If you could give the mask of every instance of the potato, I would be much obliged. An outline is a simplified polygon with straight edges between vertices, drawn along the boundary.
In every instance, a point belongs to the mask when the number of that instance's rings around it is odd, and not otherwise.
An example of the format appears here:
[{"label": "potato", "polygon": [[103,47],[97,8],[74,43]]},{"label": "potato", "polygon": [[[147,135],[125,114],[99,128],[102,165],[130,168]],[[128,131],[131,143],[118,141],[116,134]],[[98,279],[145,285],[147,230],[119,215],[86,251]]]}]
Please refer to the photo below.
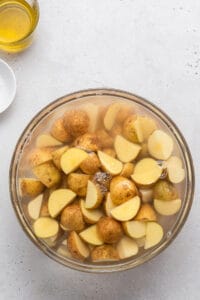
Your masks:
[{"label": "potato", "polygon": [[133,221],[124,222],[123,224],[123,228],[127,235],[131,237],[132,238],[141,238],[145,236],[146,234],[146,222],[131,220]]},{"label": "potato", "polygon": [[84,134],[88,132],[89,126],[89,118],[86,112],[82,110],[73,110],[69,111],[66,111],[63,118],[65,129],[75,138]]},{"label": "potato", "polygon": [[56,150],[51,153],[53,162],[58,169],[61,170],[61,163],[60,165],[61,156],[70,148],[67,146],[63,146],[65,147],[62,147]]},{"label": "potato", "polygon": [[62,211],[61,216],[61,222],[62,226],[63,226],[69,230],[71,230],[80,231],[84,229],[85,225],[85,224],[81,210],[80,205],[76,203],[74,204],[69,205]]},{"label": "potato", "polygon": [[85,174],[89,174],[90,175],[94,174],[99,171],[100,166],[101,166],[98,156],[93,152],[91,153],[89,153],[86,159],[80,164],[80,168]]},{"label": "potato", "polygon": [[122,136],[121,135],[117,135],[114,142],[114,146],[117,156],[120,161],[125,163],[133,161],[138,155],[141,149],[141,146],[137,144],[131,142],[126,139]]},{"label": "potato", "polygon": [[52,136],[58,140],[58,141],[67,143],[71,142],[72,137],[71,136],[69,132],[66,129],[64,125],[64,122],[62,118],[58,118],[53,124],[50,132]]},{"label": "potato", "polygon": [[74,171],[79,168],[80,164],[88,157],[88,152],[87,154],[84,150],[76,148],[75,149],[74,147],[69,149],[61,156],[60,163],[62,170],[65,174],[68,174]]},{"label": "potato", "polygon": [[104,172],[98,172],[93,176],[92,180],[93,182],[101,186],[102,188],[103,186],[103,190],[108,191],[110,186],[110,182],[112,178],[111,174]]},{"label": "potato", "polygon": [[120,110],[121,106],[122,105],[118,102],[115,102],[109,105],[107,110],[106,111],[103,122],[104,124],[105,129],[107,130],[111,130],[113,127],[116,121],[116,118]]},{"label": "potato", "polygon": [[153,195],[154,199],[170,201],[170,200],[174,200],[178,198],[178,193],[176,189],[173,184],[166,180],[160,180],[154,185],[153,190]]},{"label": "potato", "polygon": [[113,139],[104,129],[100,129],[96,131],[97,139],[98,137],[100,147],[105,148],[109,148],[113,146]]},{"label": "potato", "polygon": [[98,246],[103,244],[103,241],[97,229],[97,225],[93,225],[87,228],[78,235],[86,242],[92,245]]},{"label": "potato", "polygon": [[134,218],[138,212],[140,207],[140,198],[137,196],[135,196],[135,197],[117,206],[111,210],[111,216],[115,219],[119,221],[128,221]]},{"label": "potato", "polygon": [[76,195],[74,192],[69,189],[57,189],[51,193],[48,202],[48,210],[50,214],[50,216],[54,218],[58,216],[64,208],[68,205],[75,199]]},{"label": "potato", "polygon": [[133,174],[134,168],[134,164],[129,162],[127,164],[126,162],[123,166],[123,168],[120,174],[120,176],[128,178]]},{"label": "potato", "polygon": [[134,113],[134,109],[133,105],[121,104],[121,106],[120,110],[117,115],[116,119],[116,123],[120,123],[120,124],[124,122],[126,118],[127,120],[128,116]]},{"label": "potato", "polygon": [[41,207],[43,199],[43,194],[38,195],[36,198],[35,198],[29,202],[27,207],[29,216],[31,217],[31,219],[35,220],[39,218],[40,214]]},{"label": "potato", "polygon": [[156,245],[162,240],[164,233],[162,226],[155,222],[149,222],[147,223],[146,236],[144,248],[145,250],[150,248]]},{"label": "potato", "polygon": [[140,142],[139,141],[135,126],[135,121],[137,120],[137,116],[134,114],[135,115],[130,115],[125,121],[123,125],[123,134],[125,137],[126,138],[130,141],[136,143]]},{"label": "potato", "polygon": [[87,151],[93,151],[93,152],[98,150],[99,148],[99,141],[97,135],[94,133],[85,133],[85,134],[78,137],[76,139],[74,142],[75,147],[77,147]]},{"label": "potato", "polygon": [[73,257],[80,260],[84,260],[85,259],[89,256],[90,252],[88,246],[83,242],[75,231],[72,231],[69,235],[67,241],[67,248]]},{"label": "potato", "polygon": [[61,180],[61,175],[59,170],[54,166],[53,162],[49,161],[51,162],[46,162],[37,166],[34,167],[33,170],[34,175],[46,186],[49,188],[54,186],[60,182]]},{"label": "potato", "polygon": [[122,128],[120,124],[115,124],[109,132],[109,133],[114,139],[118,134],[119,136],[122,132]]},{"label": "potato", "polygon": [[155,221],[157,220],[157,216],[155,211],[151,205],[147,203],[143,204],[142,204],[137,214],[134,219],[134,220],[141,221]]},{"label": "potato", "polygon": [[48,238],[53,237],[57,235],[59,230],[59,226],[57,221],[48,217],[41,217],[36,220],[33,225],[33,229],[35,234],[38,238]]},{"label": "potato", "polygon": [[105,153],[101,151],[98,151],[98,156],[102,166],[102,170],[103,168],[104,170],[112,175],[118,175],[122,170],[123,166],[122,162]]},{"label": "potato", "polygon": [[36,147],[41,148],[50,147],[54,147],[61,146],[62,144],[62,143],[53,137],[49,134],[44,134],[46,133],[42,134],[41,134],[37,137],[36,142]]},{"label": "potato", "polygon": [[104,242],[110,244],[115,243],[119,241],[123,234],[122,225],[111,217],[103,217],[98,221],[97,226],[97,228],[99,233],[101,237]]},{"label": "potato", "polygon": [[93,262],[101,262],[110,261],[114,261],[119,259],[119,256],[117,251],[113,246],[109,245],[101,245],[103,246],[98,246],[94,248],[91,252],[91,258]]},{"label": "potato", "polygon": [[20,192],[21,196],[25,196],[34,197],[38,196],[41,192],[42,193],[45,187],[42,182],[33,178],[20,178],[19,180],[19,184]]},{"label": "potato", "polygon": [[86,196],[85,207],[88,209],[94,209],[99,207],[100,206],[104,196],[104,190],[102,193],[102,188],[97,184],[89,180],[87,186],[87,191]]},{"label": "potato", "polygon": [[156,130],[149,136],[148,141],[148,150],[151,156],[152,156],[157,159],[163,160],[167,160],[171,155],[174,147],[173,140],[171,136],[162,130]]},{"label": "potato", "polygon": [[70,173],[67,178],[67,186],[79,196],[81,197],[85,197],[86,195],[88,181],[90,177],[89,175],[76,173]]},{"label": "potato", "polygon": [[35,149],[31,151],[28,157],[28,162],[29,162],[31,167],[34,167],[45,162],[52,160],[52,152],[56,149],[52,148],[35,148]]},{"label": "potato", "polygon": [[179,183],[183,181],[185,177],[185,171],[182,166],[182,162],[180,158],[175,156],[171,156],[166,162],[165,160],[164,166],[167,170],[167,172],[166,172],[170,181],[171,182],[177,184],[175,183]]},{"label": "potato", "polygon": [[137,189],[134,183],[130,180],[124,177],[120,176],[117,176],[113,178],[110,185],[110,195],[112,200],[115,205],[119,205],[134,197],[137,193]]},{"label": "potato", "polygon": [[123,259],[128,258],[137,254],[139,250],[138,247],[138,246],[135,240],[129,237],[125,236],[119,241],[119,243],[117,245],[117,250],[119,254],[120,259]]},{"label": "potato", "polygon": [[110,217],[111,215],[111,210],[116,207],[112,201],[111,196],[110,198],[110,193],[107,193],[106,196],[106,200],[104,201],[104,205],[103,205],[106,215]]},{"label": "potato", "polygon": [[85,206],[85,201],[83,199],[80,201],[80,205],[83,216],[86,223],[90,224],[94,224],[98,222],[99,220],[103,215],[103,214],[102,210],[98,209],[87,209]]},{"label": "potato", "polygon": [[156,199],[154,199],[154,207],[157,212],[161,215],[168,216],[176,214],[180,209],[181,207],[181,203],[182,203],[181,199],[177,199],[169,201],[160,200]]}]

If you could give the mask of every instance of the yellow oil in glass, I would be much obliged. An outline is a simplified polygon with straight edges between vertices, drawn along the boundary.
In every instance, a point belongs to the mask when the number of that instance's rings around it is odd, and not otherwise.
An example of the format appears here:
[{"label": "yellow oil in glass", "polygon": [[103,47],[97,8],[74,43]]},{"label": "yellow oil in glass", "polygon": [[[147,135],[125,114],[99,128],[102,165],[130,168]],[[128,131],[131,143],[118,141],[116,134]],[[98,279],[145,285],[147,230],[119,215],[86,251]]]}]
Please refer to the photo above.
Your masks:
[{"label": "yellow oil in glass", "polygon": [[0,0],[0,49],[10,52],[17,52],[23,50],[31,44],[32,38],[31,34],[34,30],[38,20],[38,13],[39,15],[37,3],[31,6],[27,1],[23,0]]}]

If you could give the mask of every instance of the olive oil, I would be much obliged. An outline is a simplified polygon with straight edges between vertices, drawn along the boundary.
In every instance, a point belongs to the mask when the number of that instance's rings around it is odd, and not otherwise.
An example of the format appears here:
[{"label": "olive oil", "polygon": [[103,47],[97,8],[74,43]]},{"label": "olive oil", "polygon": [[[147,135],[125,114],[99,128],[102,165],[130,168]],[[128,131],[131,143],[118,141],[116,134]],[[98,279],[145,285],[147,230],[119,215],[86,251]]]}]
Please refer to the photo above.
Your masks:
[{"label": "olive oil", "polygon": [[0,0],[0,49],[10,52],[17,52],[23,50],[31,44],[32,38],[31,34],[34,30],[36,25],[37,25],[39,12],[38,10],[37,1],[13,0]]}]

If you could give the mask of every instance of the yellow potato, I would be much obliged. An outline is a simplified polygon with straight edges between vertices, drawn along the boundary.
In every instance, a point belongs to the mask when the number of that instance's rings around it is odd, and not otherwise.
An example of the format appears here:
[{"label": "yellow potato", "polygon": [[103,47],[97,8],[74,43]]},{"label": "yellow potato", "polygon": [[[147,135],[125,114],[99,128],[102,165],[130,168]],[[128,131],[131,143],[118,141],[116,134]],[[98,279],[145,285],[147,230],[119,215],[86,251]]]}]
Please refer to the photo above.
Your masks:
[{"label": "yellow potato", "polygon": [[94,248],[91,252],[91,258],[93,262],[101,262],[114,261],[119,259],[119,256],[117,251],[113,246],[109,245],[101,245],[103,246],[98,246]]},{"label": "yellow potato", "polygon": [[162,239],[164,234],[163,229],[161,225],[155,222],[149,222],[147,223],[146,236],[144,248],[145,250],[150,248],[158,244]]},{"label": "yellow potato", "polygon": [[69,205],[62,211],[61,218],[61,222],[62,226],[70,230],[80,231],[84,229],[85,225],[84,218],[83,220],[83,215],[81,211],[80,206],[80,205],[76,203],[74,204]]},{"label": "yellow potato", "polygon": [[103,241],[97,229],[97,226],[95,225],[93,225],[87,228],[78,235],[86,242],[92,245],[99,246],[97,245],[102,245],[103,243]]},{"label": "yellow potato", "polygon": [[40,217],[34,222],[33,227],[34,233],[35,233],[37,237],[42,238],[49,238],[57,235],[59,230],[59,226],[57,221],[48,217]]},{"label": "yellow potato", "polygon": [[135,240],[129,237],[125,236],[118,242],[117,247],[116,247],[119,254],[120,259],[123,259],[128,258],[137,254],[139,249],[138,250],[138,246]]},{"label": "yellow potato", "polygon": [[103,199],[104,193],[103,195],[102,190],[99,185],[89,180],[87,186],[87,191],[86,196],[85,207],[88,209],[94,209],[99,207],[100,206]]},{"label": "yellow potato", "polygon": [[54,218],[58,216],[65,207],[69,204],[75,199],[76,195],[74,192],[69,189],[57,189],[51,193],[48,202],[48,210],[50,214],[50,216]]},{"label": "yellow potato", "polygon": [[36,147],[40,148],[51,147],[61,146],[62,144],[62,143],[53,137],[49,134],[41,134],[37,137],[36,142]]},{"label": "yellow potato", "polygon": [[89,256],[90,252],[88,246],[83,242],[75,231],[72,231],[69,235],[67,241],[67,248],[71,254],[73,258],[80,259],[78,260],[83,260],[87,258]]},{"label": "yellow potato", "polygon": [[98,150],[99,148],[99,141],[97,135],[93,133],[85,133],[85,134],[78,137],[76,139],[74,143],[75,147],[77,147],[87,151],[92,151],[94,152]]},{"label": "yellow potato", "polygon": [[60,182],[61,180],[61,176],[60,172],[54,165],[51,161],[50,162],[46,162],[37,166],[33,168],[33,172],[36,177],[46,186],[49,188],[54,186]]},{"label": "yellow potato", "polygon": [[128,178],[133,174],[134,168],[134,164],[129,162],[127,164],[126,162],[123,166],[123,168],[120,174],[120,176]]},{"label": "yellow potato", "polygon": [[106,198],[106,200],[104,202],[104,209],[107,216],[110,217],[111,215],[111,210],[117,206],[112,202],[111,196],[110,198],[110,193],[107,193]]},{"label": "yellow potato", "polygon": [[88,181],[90,177],[89,175],[76,173],[70,173],[67,178],[67,186],[79,196],[82,197],[86,196],[87,187]]},{"label": "yellow potato", "polygon": [[111,217],[103,217],[98,221],[97,226],[97,228],[99,233],[101,237],[104,242],[110,244],[115,243],[119,241],[123,234],[122,225]]},{"label": "yellow potato", "polygon": [[51,128],[51,130],[50,132],[52,136],[61,142],[66,143],[70,142],[72,138],[70,134],[66,129],[64,125],[64,122],[62,118],[60,118],[55,121],[54,122]]},{"label": "yellow potato", "polygon": [[109,105],[107,110],[105,114],[103,122],[104,122],[104,126],[106,130],[111,130],[114,124],[115,124],[116,118],[120,110],[121,106],[121,104],[117,102],[115,102],[110,105]]},{"label": "yellow potato", "polygon": [[128,221],[134,218],[139,210],[140,206],[140,198],[137,196],[135,196],[135,197],[117,206],[111,210],[111,216],[115,219],[119,221]]},{"label": "yellow potato", "polygon": [[36,198],[35,198],[29,202],[27,207],[29,216],[31,217],[31,219],[35,220],[39,218],[40,214],[41,207],[43,199],[43,194],[38,195]]},{"label": "yellow potato", "polygon": [[57,149],[51,153],[53,162],[58,169],[61,170],[61,163],[60,165],[61,156],[70,148],[67,146],[63,146],[65,147],[62,147],[58,149]]},{"label": "yellow potato", "polygon": [[137,133],[135,126],[135,122],[137,119],[137,115],[133,114],[134,115],[130,115],[125,121],[123,125],[123,133],[124,137],[128,139],[130,141],[136,143],[140,142],[139,141]]},{"label": "yellow potato", "polygon": [[19,184],[20,192],[21,196],[24,196],[35,197],[42,193],[45,187],[42,182],[33,178],[20,178],[19,180]]},{"label": "yellow potato", "polygon": [[154,185],[153,189],[153,193],[154,199],[163,200],[169,201],[174,200],[178,198],[178,193],[174,185],[168,181],[166,180],[160,180]]},{"label": "yellow potato", "polygon": [[162,130],[156,130],[149,136],[148,141],[148,150],[151,156],[152,156],[157,159],[162,160],[166,160],[171,156],[174,146],[173,140],[171,136]]},{"label": "yellow potato", "polygon": [[89,224],[93,224],[97,223],[102,216],[103,216],[103,212],[99,209],[87,209],[85,206],[85,202],[83,199],[80,201],[80,205],[81,209],[85,222]]},{"label": "yellow potato", "polygon": [[70,111],[66,111],[63,117],[64,125],[67,131],[75,138],[84,134],[88,132],[89,126],[90,121],[88,116],[86,112],[82,110],[72,110]]},{"label": "yellow potato", "polygon": [[157,220],[157,216],[155,211],[151,205],[147,203],[145,203],[141,205],[140,209],[134,219],[134,220],[141,221],[155,221]]},{"label": "yellow potato", "polygon": [[131,142],[126,139],[122,136],[121,135],[117,135],[114,142],[114,146],[117,156],[120,161],[125,163],[133,161],[138,155],[141,149],[141,146],[137,144]]},{"label": "yellow potato", "polygon": [[97,155],[93,152],[91,153],[89,153],[86,159],[80,164],[80,168],[85,174],[89,174],[90,175],[94,174],[99,171],[99,169],[101,165]]},{"label": "yellow potato", "polygon": [[113,178],[110,185],[110,194],[112,201],[115,205],[119,205],[134,197],[137,193],[137,189],[134,183],[130,180],[124,177],[120,176],[117,176]]},{"label": "yellow potato", "polygon": [[81,149],[75,148],[70,148],[61,156],[60,163],[62,169],[65,174],[68,174],[76,170],[84,160],[88,157],[88,153],[87,153]]},{"label": "yellow potato", "polygon": [[102,166],[102,169],[106,170],[106,171],[112,175],[117,175],[122,171],[123,165],[121,162],[121,161],[118,160],[101,151],[98,151],[98,156]]},{"label": "yellow potato", "polygon": [[45,162],[52,160],[52,152],[56,149],[48,147],[50,148],[36,148],[30,152],[30,154],[28,156],[28,162],[29,162],[31,167],[34,167]]}]

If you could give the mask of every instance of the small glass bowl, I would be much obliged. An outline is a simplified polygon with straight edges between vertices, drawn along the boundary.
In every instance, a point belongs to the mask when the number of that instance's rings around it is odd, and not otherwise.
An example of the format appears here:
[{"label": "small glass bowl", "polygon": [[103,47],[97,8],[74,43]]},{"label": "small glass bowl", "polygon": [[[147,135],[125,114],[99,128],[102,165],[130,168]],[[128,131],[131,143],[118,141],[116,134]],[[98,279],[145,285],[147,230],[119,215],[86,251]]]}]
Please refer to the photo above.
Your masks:
[{"label": "small glass bowl", "polygon": [[[164,112],[148,101],[140,97],[130,93],[118,90],[108,89],[93,89],[78,92],[65,96],[51,103],[39,112],[30,122],[21,135],[15,149],[11,163],[10,170],[10,191],[13,207],[20,223],[25,232],[38,248],[51,258],[60,263],[68,267],[82,271],[91,272],[99,272],[99,273],[120,271],[130,269],[144,263],[160,253],[172,242],[180,231],[187,218],[193,201],[194,185],[194,170],[191,155],[186,142],[184,138],[175,124]],[[20,165],[26,146],[39,131],[41,131],[42,124],[47,124],[59,112],[77,103],[86,103],[92,101],[120,101],[131,102],[158,120],[172,136],[175,142],[184,165],[186,176],[182,190],[182,207],[178,214],[174,217],[173,222],[168,223],[162,242],[154,247],[144,251],[140,255],[116,262],[99,263],[82,262],[59,255],[54,249],[49,247],[43,240],[36,237],[33,231],[30,223],[27,219],[25,210],[21,204],[21,199],[19,195],[18,182],[20,171]]]}]

